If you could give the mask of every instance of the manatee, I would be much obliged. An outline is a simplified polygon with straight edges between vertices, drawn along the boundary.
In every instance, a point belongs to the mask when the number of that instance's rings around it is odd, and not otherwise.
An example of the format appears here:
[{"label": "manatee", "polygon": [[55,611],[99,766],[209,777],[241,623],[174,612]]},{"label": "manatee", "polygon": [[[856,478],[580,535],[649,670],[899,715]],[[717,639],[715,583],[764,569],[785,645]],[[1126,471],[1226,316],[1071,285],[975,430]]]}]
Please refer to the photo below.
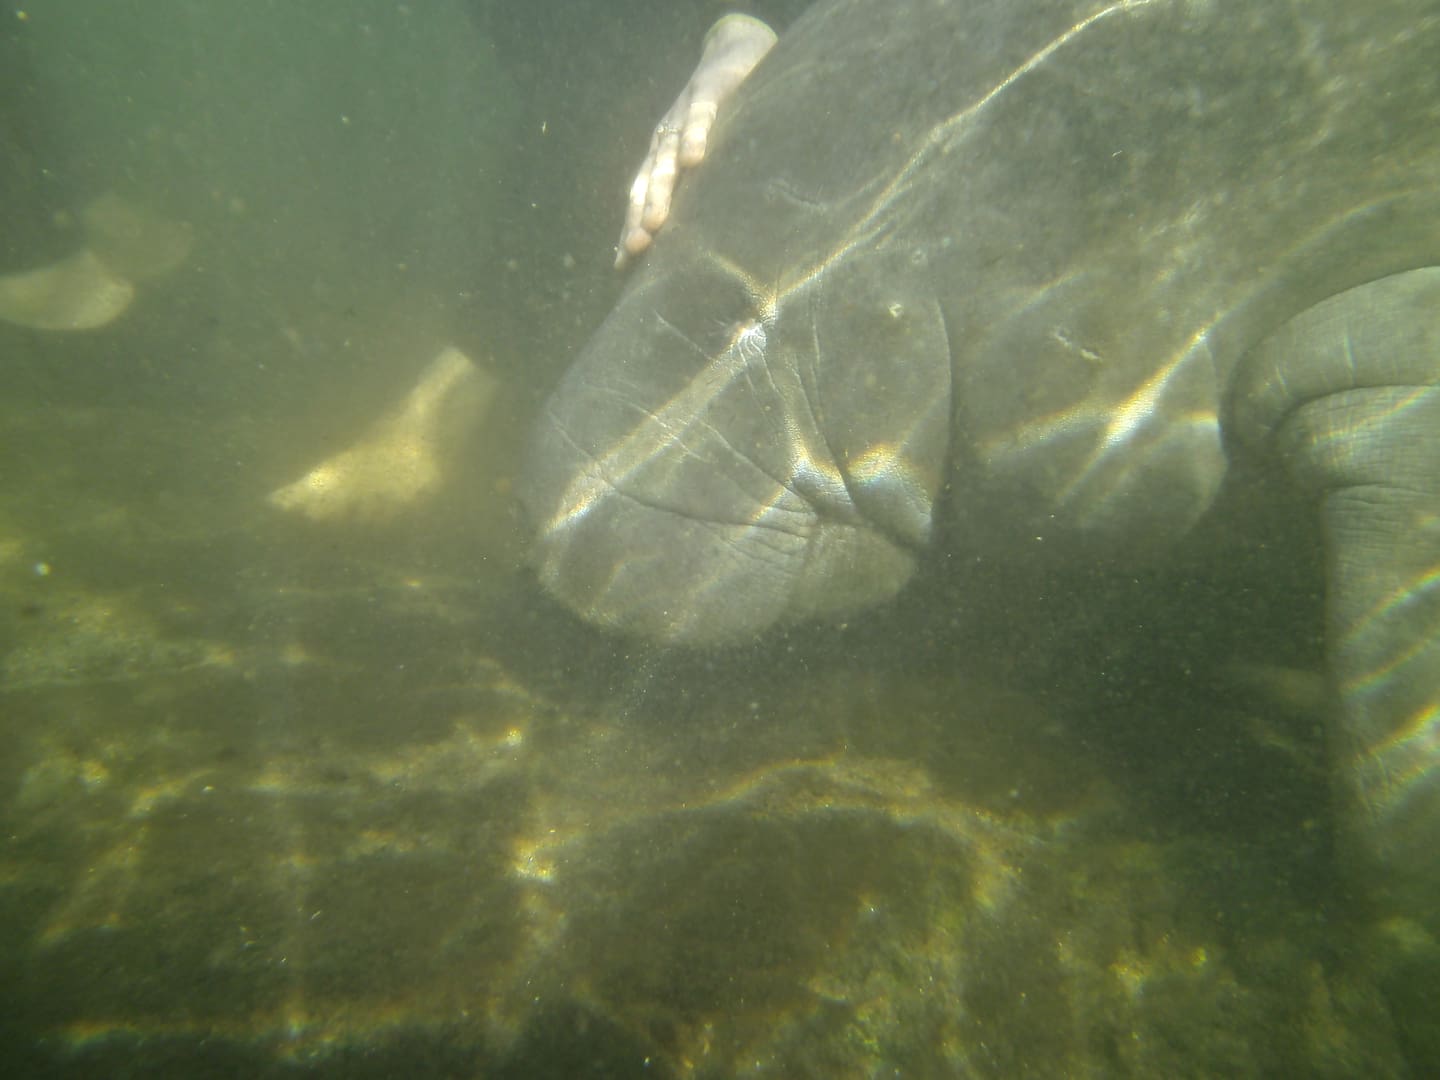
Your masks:
[{"label": "manatee", "polygon": [[1223,482],[1245,462],[1265,463],[1313,505],[1325,552],[1326,652],[1334,718],[1329,740],[1343,841],[1378,924],[1434,952],[1440,922],[1440,474],[1440,4],[1433,0],[1249,0],[821,0],[792,26],[736,90],[709,133],[708,150],[618,301],[542,410],[521,492],[537,528],[536,561],[543,586],[590,623],[660,643],[701,647],[752,640],[772,628],[858,612],[896,595],[937,543],[958,559],[983,554],[1021,572],[1058,551],[1163,560],[1214,506]]}]

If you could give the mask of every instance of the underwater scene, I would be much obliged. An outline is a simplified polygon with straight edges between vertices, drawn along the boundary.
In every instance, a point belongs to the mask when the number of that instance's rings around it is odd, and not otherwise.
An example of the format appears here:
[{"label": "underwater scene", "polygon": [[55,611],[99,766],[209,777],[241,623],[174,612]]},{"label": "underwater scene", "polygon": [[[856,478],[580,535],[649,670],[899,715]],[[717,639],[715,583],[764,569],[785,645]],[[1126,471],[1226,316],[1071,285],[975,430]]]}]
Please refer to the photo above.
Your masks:
[{"label": "underwater scene", "polygon": [[0,13],[0,1074],[18,1077],[1413,1077],[1440,1066],[1440,7],[1439,1],[770,0],[736,10],[713,1],[516,5],[494,0],[38,1]]}]

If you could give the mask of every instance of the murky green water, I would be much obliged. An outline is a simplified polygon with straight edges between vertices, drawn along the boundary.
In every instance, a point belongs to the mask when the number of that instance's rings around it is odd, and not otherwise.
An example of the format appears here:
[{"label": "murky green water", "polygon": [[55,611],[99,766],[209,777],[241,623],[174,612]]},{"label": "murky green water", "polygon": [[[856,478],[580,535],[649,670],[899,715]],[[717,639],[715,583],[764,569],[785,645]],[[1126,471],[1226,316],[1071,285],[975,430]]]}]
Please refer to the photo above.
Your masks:
[{"label": "murky green water", "polygon": [[[953,1076],[1402,1075],[1404,1041],[1360,964],[1331,862],[1323,752],[1308,673],[1318,664],[1314,551],[1264,558],[1286,515],[1246,542],[1200,538],[1184,574],[1071,585],[1059,607],[1006,612],[1011,583],[934,568],[935,589],[852,625],[800,629],[747,650],[665,657],[586,629],[544,597],[524,566],[526,532],[512,492],[526,430],[541,400],[620,290],[609,266],[627,178],[656,113],[686,72],[715,5],[522,14],[501,4],[46,3],[0,15],[0,276],[55,271],[7,294],[23,311],[0,327],[0,1065],[7,1075]],[[1287,597],[1269,623],[1235,617],[1261,586]],[[437,377],[431,362],[447,347],[469,359]]]}]

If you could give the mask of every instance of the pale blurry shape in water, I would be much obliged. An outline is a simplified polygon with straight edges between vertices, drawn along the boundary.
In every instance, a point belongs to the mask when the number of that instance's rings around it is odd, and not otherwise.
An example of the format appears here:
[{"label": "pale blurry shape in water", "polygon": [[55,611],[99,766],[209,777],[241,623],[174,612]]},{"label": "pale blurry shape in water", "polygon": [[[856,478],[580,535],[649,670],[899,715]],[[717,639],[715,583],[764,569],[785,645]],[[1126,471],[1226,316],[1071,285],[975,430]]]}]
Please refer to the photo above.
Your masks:
[{"label": "pale blurry shape in water", "polygon": [[89,330],[106,326],[128,310],[136,295],[135,282],[162,276],[178,267],[188,255],[194,242],[190,225],[168,221],[132,205],[117,195],[105,194],[90,203],[80,215],[85,227],[85,248],[47,266],[0,277],[0,319],[32,329],[66,331]]},{"label": "pale blurry shape in water", "polygon": [[1289,716],[1313,718],[1325,715],[1327,710],[1333,707],[1333,689],[1322,671],[1237,660],[1224,665],[1223,674],[1238,686],[1251,692],[1282,713]]},{"label": "pale blurry shape in water", "polygon": [[141,281],[165,275],[177,268],[188,256],[193,245],[193,230],[188,223],[171,221],[160,217],[110,192],[92,201],[82,212],[87,247],[113,272],[133,281]]},{"label": "pale blurry shape in water", "polygon": [[96,255],[87,249],[45,267],[0,277],[0,319],[36,330],[89,330],[108,324],[128,309],[135,295],[134,284],[111,273]]},{"label": "pale blurry shape in water", "polygon": [[1219,673],[1250,700],[1246,713],[1248,734],[1257,745],[1284,755],[1296,765],[1317,776],[1323,776],[1326,765],[1321,751],[1324,742],[1315,736],[1335,707],[1333,686],[1323,671],[1237,660],[1224,665]]},{"label": "pale blurry shape in water", "polygon": [[271,493],[267,501],[278,508],[299,512],[316,521],[347,520],[384,521],[442,487],[446,462],[469,432],[485,418],[498,384],[494,376],[480,369],[461,351],[450,346],[440,352],[396,410],[375,424],[357,443],[316,465],[299,479]]}]

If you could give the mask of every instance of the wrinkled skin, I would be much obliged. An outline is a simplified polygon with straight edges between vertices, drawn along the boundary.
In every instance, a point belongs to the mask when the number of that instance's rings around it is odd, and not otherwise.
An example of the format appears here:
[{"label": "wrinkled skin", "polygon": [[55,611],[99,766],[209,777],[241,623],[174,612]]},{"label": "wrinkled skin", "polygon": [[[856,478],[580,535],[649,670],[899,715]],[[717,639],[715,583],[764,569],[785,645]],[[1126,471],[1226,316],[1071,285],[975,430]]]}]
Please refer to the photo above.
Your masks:
[{"label": "wrinkled skin", "polygon": [[[1162,552],[1208,511],[1236,455],[1275,462],[1317,505],[1327,556],[1327,644],[1335,701],[1332,745],[1347,851],[1381,924],[1418,948],[1434,949],[1440,922],[1440,428],[1440,4],[1433,0],[1254,1],[1243,6],[1186,2],[829,0],[814,7],[756,68],[711,132],[709,151],[620,301],[542,413],[523,494],[538,527],[539,574],[546,587],[592,623],[662,642],[700,646],[749,639],[773,626],[865,608],[899,591],[938,530],[957,557],[983,550],[1023,562],[1032,548]],[[942,489],[953,520],[936,521]]]}]

